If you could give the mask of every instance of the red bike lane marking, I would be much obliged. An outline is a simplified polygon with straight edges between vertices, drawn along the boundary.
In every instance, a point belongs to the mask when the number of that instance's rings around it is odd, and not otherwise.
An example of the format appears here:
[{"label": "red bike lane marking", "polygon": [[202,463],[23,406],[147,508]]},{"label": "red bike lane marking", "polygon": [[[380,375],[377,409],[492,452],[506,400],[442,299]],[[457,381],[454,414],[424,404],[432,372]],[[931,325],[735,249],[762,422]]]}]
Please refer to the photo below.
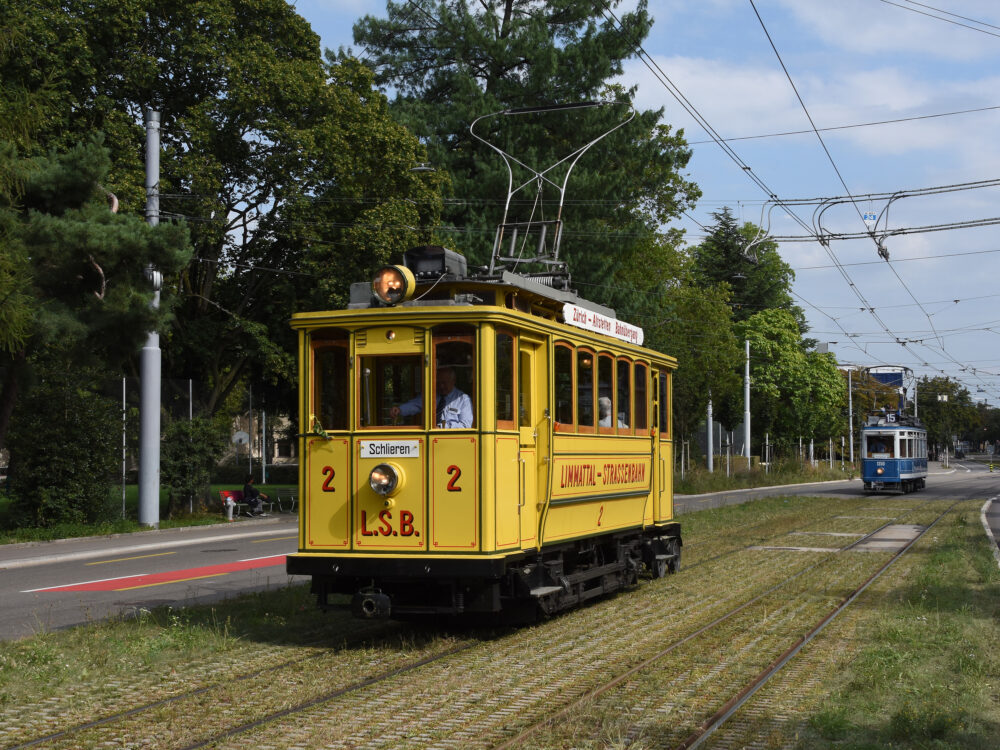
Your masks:
[{"label": "red bike lane marking", "polygon": [[122,591],[139,588],[224,575],[233,572],[258,568],[274,567],[285,563],[286,555],[278,555],[187,569],[153,574],[143,574],[35,589],[22,592],[23,593],[85,591]]}]

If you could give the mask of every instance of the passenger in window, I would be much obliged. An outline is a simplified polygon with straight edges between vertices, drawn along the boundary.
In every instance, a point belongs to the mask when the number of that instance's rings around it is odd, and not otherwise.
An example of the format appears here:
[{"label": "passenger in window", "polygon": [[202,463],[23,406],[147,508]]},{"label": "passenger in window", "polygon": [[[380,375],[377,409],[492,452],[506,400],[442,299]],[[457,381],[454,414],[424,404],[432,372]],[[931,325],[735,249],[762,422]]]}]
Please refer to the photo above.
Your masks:
[{"label": "passenger in window", "polygon": [[[454,369],[450,367],[442,367],[437,370],[436,382],[437,398],[435,413],[435,426],[439,428],[468,428],[472,426],[473,418],[472,400],[469,396],[455,387],[456,377]],[[399,416],[410,416],[420,413],[423,407],[423,396],[420,394],[407,402],[391,407],[390,414],[394,420]]]},{"label": "passenger in window", "polygon": [[[612,427],[611,419],[612,405],[611,400],[608,396],[603,396],[598,399],[599,413],[599,418],[598,427]],[[621,428],[627,427],[620,417],[617,421],[617,426]]]}]

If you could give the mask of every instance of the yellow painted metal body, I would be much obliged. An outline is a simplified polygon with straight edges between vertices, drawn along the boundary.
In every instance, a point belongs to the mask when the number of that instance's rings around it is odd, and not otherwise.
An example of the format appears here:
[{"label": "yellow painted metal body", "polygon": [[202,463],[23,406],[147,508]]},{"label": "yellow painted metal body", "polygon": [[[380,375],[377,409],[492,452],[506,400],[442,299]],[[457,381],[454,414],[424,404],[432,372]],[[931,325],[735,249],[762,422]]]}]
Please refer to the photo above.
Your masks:
[{"label": "yellow painted metal body", "polygon": [[[486,299],[497,304],[386,307],[296,314],[291,323],[300,336],[300,557],[467,559],[505,558],[560,543],[631,529],[657,527],[673,520],[671,472],[673,449],[669,420],[670,376],[677,362],[660,353],[559,322],[557,312],[522,302],[512,309],[501,286]],[[634,425],[645,411],[645,425],[603,428],[558,423],[556,348],[578,355],[583,366],[617,368],[617,384],[629,392],[616,398],[619,409]],[[475,417],[471,428],[441,429],[423,415],[434,412],[435,357],[449,351],[466,375]],[[379,388],[401,393],[409,386],[423,410],[400,424],[378,424],[390,399],[381,399]],[[400,476],[400,487],[388,497],[369,487],[369,474],[379,464],[389,464]],[[597,400],[598,386],[587,386],[582,374],[569,380],[589,409]]]}]

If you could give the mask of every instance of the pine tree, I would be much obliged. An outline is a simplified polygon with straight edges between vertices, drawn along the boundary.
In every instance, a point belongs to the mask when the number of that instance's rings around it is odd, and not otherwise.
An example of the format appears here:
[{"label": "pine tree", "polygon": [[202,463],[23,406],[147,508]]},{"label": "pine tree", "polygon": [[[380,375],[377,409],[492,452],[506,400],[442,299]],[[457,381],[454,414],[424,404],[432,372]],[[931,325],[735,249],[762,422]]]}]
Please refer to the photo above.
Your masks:
[{"label": "pine tree", "polygon": [[[355,25],[355,41],[363,47],[379,84],[396,89],[392,112],[426,144],[432,165],[451,177],[451,199],[446,202],[447,241],[469,257],[471,265],[488,263],[507,191],[508,172],[499,158],[469,134],[469,126],[477,117],[502,110],[600,100],[629,104],[636,91],[610,85],[651,28],[645,1],[615,22],[599,5],[579,1],[485,0],[473,6],[461,0],[446,0],[430,7],[389,1],[385,20],[367,16]],[[662,111],[640,111],[633,121],[598,144],[581,159],[571,177],[563,218],[566,224],[560,257],[566,261],[583,296],[617,306],[626,317],[636,304],[636,292],[617,279],[617,270],[640,257],[660,228],[696,200],[698,188],[680,174],[691,155],[681,134],[660,123]],[[621,121],[628,106],[618,106],[515,118],[500,118],[485,125],[487,140],[541,170]],[[530,200],[514,205],[510,221],[540,216],[540,208]],[[528,175],[515,172],[515,185]],[[545,218],[553,218],[551,203]]]}]

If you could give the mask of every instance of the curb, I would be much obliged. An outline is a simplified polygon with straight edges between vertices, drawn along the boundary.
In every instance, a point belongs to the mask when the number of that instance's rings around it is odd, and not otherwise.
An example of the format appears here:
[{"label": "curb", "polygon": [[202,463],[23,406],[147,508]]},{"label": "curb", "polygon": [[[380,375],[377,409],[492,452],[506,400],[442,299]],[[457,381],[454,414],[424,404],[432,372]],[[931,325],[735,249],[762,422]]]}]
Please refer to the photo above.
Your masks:
[{"label": "curb", "polygon": [[[58,562],[66,562],[139,552],[152,548],[170,548],[188,546],[207,542],[212,543],[250,537],[261,537],[287,533],[290,529],[281,528],[267,530],[220,534],[213,536],[195,537],[166,541],[150,539],[149,544],[137,544],[114,547],[106,547],[40,556],[0,561],[0,571],[11,570]],[[80,537],[69,540],[58,541],[99,540],[107,537]],[[36,547],[47,542],[23,543],[25,547]],[[146,531],[135,534],[147,536],[152,532]],[[119,537],[135,536],[132,534],[113,535]]]},{"label": "curb", "polygon": [[980,519],[987,536],[991,542],[993,555],[996,560],[999,568],[1000,566],[1000,547],[986,518],[987,511],[992,503],[1000,499],[1000,496],[996,496],[985,501],[981,509]]}]

